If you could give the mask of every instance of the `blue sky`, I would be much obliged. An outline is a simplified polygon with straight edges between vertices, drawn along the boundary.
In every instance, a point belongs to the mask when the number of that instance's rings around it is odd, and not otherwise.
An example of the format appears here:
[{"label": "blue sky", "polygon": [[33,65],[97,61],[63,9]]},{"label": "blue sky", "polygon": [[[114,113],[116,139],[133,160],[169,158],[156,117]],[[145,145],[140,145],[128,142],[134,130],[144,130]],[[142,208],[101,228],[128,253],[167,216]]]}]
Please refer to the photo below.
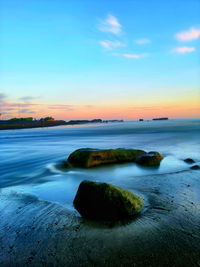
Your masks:
[{"label": "blue sky", "polygon": [[[179,111],[187,102],[187,110],[184,109],[182,113],[189,116],[199,115],[198,107],[200,80],[199,76],[200,64],[200,1],[179,0],[175,1],[150,1],[146,0],[136,1],[101,1],[43,0],[37,1],[1,0],[1,11],[0,15],[1,23],[0,51],[1,61],[1,74],[0,95],[5,107],[20,102],[21,106],[26,105],[26,110],[35,115],[49,112],[46,105],[56,105],[62,107],[54,110],[55,115],[64,118],[75,118],[99,116],[104,117],[117,117],[117,110],[122,118],[131,118],[130,113],[132,108],[137,110],[137,116],[149,116],[143,112],[144,108],[154,110],[153,115],[160,115],[163,107],[166,111],[176,104],[180,105]],[[14,116],[15,108],[6,113]],[[173,111],[180,117],[177,109]],[[30,105],[37,104],[37,109]],[[108,112],[109,107],[114,112]]]}]

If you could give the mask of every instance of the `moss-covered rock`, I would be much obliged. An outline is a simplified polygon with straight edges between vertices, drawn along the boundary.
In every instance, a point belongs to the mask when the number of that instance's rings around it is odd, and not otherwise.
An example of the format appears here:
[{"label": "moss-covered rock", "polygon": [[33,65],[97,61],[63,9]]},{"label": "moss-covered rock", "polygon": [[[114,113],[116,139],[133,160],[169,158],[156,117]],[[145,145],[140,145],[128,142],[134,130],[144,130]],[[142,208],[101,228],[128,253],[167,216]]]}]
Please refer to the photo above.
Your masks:
[{"label": "moss-covered rock", "polygon": [[136,163],[141,165],[148,166],[159,166],[162,159],[164,158],[160,153],[156,152],[148,152],[150,153],[145,153],[141,155],[136,158]]},{"label": "moss-covered rock", "polygon": [[145,151],[132,149],[110,149],[102,150],[98,149],[82,148],[84,149],[79,149],[70,154],[67,160],[66,165],[66,166],[70,166],[84,168],[88,168],[101,165],[119,163],[130,162],[134,162],[137,156],[138,156],[142,154],[146,152]]},{"label": "moss-covered rock", "polygon": [[136,215],[142,208],[144,203],[143,199],[136,195],[128,191],[113,185],[105,183],[100,183],[88,181],[83,181],[79,186],[78,190],[73,203],[75,207],[82,216],[88,219],[95,220],[116,221],[118,220],[129,219]]},{"label": "moss-covered rock", "polygon": [[194,160],[190,158],[186,158],[185,160],[184,158],[184,162],[189,163],[187,164],[192,164],[196,162]]}]

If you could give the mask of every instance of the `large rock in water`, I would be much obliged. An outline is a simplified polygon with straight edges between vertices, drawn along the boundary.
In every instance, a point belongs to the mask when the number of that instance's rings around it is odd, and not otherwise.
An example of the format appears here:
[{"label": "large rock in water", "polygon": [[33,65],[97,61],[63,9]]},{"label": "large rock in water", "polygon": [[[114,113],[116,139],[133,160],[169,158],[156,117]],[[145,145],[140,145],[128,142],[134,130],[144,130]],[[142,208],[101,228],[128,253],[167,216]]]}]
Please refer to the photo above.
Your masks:
[{"label": "large rock in water", "polygon": [[148,166],[158,166],[160,165],[160,161],[164,158],[160,153],[156,152],[148,152],[150,153],[145,153],[141,155],[136,158],[136,163],[141,165]]},{"label": "large rock in water", "polygon": [[79,186],[78,190],[73,203],[75,207],[82,216],[88,219],[94,220],[117,221],[117,220],[130,219],[140,211],[144,203],[143,199],[136,195],[128,191],[113,185],[105,183],[100,183],[88,181],[83,181]]},{"label": "large rock in water", "polygon": [[67,160],[66,165],[66,166],[70,165],[73,167],[88,168],[101,165],[119,163],[130,162],[134,162],[137,156],[138,156],[146,152],[142,150],[128,149],[108,149],[104,150],[98,149],[82,148],[84,149],[79,149],[70,154]]}]

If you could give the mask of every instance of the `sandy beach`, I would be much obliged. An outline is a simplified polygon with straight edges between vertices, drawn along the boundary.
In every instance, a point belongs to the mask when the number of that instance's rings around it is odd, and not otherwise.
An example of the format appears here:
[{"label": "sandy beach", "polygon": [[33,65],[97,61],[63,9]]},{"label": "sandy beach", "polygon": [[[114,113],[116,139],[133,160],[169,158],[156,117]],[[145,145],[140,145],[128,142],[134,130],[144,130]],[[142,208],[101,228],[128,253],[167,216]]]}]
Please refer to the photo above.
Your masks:
[{"label": "sandy beach", "polygon": [[29,195],[20,194],[10,191],[2,190],[0,210],[1,214],[0,229],[0,243],[1,247],[0,260],[0,266],[92,266],[189,266],[199,266],[200,262],[200,218],[199,213],[200,207],[199,198],[200,192],[199,171],[185,171],[179,173],[156,176],[136,177],[126,185],[130,188],[135,188],[146,200],[146,206],[140,215],[133,221],[115,225],[109,224],[100,224],[82,219],[77,213],[58,204],[48,202]]}]

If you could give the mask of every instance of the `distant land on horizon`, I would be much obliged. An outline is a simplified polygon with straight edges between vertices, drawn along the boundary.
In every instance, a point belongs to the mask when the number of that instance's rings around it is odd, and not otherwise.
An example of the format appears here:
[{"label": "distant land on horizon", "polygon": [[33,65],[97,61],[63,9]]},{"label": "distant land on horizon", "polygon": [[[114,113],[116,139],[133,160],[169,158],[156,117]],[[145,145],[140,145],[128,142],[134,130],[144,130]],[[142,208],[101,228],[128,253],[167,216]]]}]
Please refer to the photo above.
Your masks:
[{"label": "distant land on horizon", "polygon": [[[67,121],[63,120],[57,120],[52,117],[47,117],[36,120],[31,117],[28,117],[24,118],[14,118],[7,120],[0,120],[0,130],[18,129],[31,128],[48,127],[66,125],[74,125],[94,123],[105,123],[124,122],[124,120],[120,119],[102,120],[102,119],[82,120],[71,120]],[[169,118],[165,117],[159,117],[161,118],[145,119],[140,119],[136,121],[149,121],[153,120],[154,121],[158,121],[169,120]]]},{"label": "distant land on horizon", "polygon": [[32,117],[29,117],[25,118],[13,118],[9,120],[0,120],[0,130],[18,129],[31,128],[48,127],[66,125],[77,125],[81,124],[98,123],[106,123],[119,122],[123,122],[123,120],[104,120],[100,119],[86,120],[72,120],[68,121],[62,120],[55,120],[54,118],[50,117],[42,118],[38,120],[33,120],[33,118]]}]

